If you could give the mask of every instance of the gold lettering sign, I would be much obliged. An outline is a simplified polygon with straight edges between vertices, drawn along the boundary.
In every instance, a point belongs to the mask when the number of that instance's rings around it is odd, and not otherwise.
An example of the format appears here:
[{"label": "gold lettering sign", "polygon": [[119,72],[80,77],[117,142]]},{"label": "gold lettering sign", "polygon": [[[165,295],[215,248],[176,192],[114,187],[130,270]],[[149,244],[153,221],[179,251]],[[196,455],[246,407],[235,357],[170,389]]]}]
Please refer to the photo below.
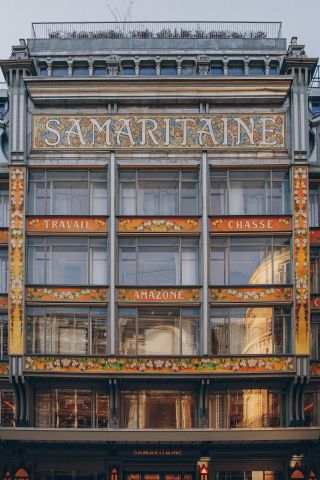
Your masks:
[{"label": "gold lettering sign", "polygon": [[184,289],[174,288],[119,288],[117,292],[117,299],[119,303],[189,303],[200,303],[200,290],[197,288],[182,288]]},{"label": "gold lettering sign", "polygon": [[211,233],[230,232],[246,232],[250,233],[255,232],[291,232],[291,217],[218,217],[213,217],[211,220]]},{"label": "gold lettering sign", "polygon": [[156,115],[33,115],[32,145],[34,150],[55,149],[100,149],[107,150],[119,148],[143,148],[170,149],[174,148],[185,149],[195,148],[206,149],[251,149],[283,149],[285,145],[285,114],[252,114],[248,113],[234,114]]},{"label": "gold lettering sign", "polygon": [[133,450],[132,455],[135,456],[182,456],[183,454],[182,450]]},{"label": "gold lettering sign", "polygon": [[107,221],[105,217],[98,218],[88,217],[81,217],[77,218],[67,217],[28,217],[27,222],[27,234],[41,234],[46,233],[53,234],[55,233],[64,234],[72,233],[83,234],[93,233],[98,234],[106,234],[107,230]]}]

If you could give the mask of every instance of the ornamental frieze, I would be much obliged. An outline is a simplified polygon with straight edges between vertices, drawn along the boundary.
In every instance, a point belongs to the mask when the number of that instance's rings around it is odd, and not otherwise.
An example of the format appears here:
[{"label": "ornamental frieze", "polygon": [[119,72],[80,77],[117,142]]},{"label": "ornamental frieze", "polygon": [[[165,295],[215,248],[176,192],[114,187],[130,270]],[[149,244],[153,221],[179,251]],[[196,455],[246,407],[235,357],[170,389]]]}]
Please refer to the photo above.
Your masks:
[{"label": "ornamental frieze", "polygon": [[178,233],[176,234],[193,233],[198,234],[200,231],[200,222],[198,218],[146,218],[144,217],[140,218],[134,217],[136,218],[118,218],[118,233],[133,233],[137,234],[141,233]]},{"label": "ornamental frieze", "polygon": [[285,149],[285,114],[277,114],[224,113],[220,114],[140,115],[121,115],[117,114],[109,115],[33,115],[32,140],[32,146],[34,150],[54,149],[122,149],[143,148],[170,149],[174,148],[185,149],[195,148],[200,149]]},{"label": "ornamental frieze", "polygon": [[26,167],[12,167],[9,169],[10,185],[10,204],[9,208],[10,216],[9,266],[8,319],[9,345],[9,354],[14,355],[23,354],[24,348],[24,268],[25,246],[25,199]]},{"label": "ornamental frieze", "polygon": [[8,243],[9,233],[8,229],[2,228],[0,228],[0,245],[7,245]]},{"label": "ornamental frieze", "polygon": [[168,304],[177,303],[198,304],[200,301],[200,288],[117,288],[117,299],[118,303],[142,304],[147,303],[170,303]]},{"label": "ornamental frieze", "polygon": [[219,288],[210,288],[210,299],[212,304],[244,303],[248,304],[272,302],[284,302],[288,303],[292,302],[292,287],[225,287]]},{"label": "ornamental frieze", "polygon": [[0,294],[0,310],[7,310],[8,306],[8,296],[4,294]]},{"label": "ornamental frieze", "polygon": [[9,364],[10,363],[1,361],[0,364],[0,376],[8,376],[9,374]]},{"label": "ornamental frieze", "polygon": [[320,377],[320,362],[311,362],[310,365],[310,376],[315,377]]},{"label": "ornamental frieze", "polygon": [[320,245],[320,229],[318,228],[316,229],[310,229],[309,233],[310,235],[310,243],[314,245]]},{"label": "ornamental frieze", "polygon": [[107,221],[105,217],[98,218],[90,217],[27,217],[27,233],[30,234],[73,234],[75,233],[79,235],[83,234],[86,235],[91,233],[96,234],[107,234]]},{"label": "ornamental frieze", "polygon": [[213,233],[231,233],[246,232],[250,233],[259,232],[291,232],[291,217],[211,217],[210,231]]},{"label": "ornamental frieze", "polygon": [[81,303],[107,303],[107,289],[105,288],[70,287],[26,287],[26,301],[31,303],[35,302],[66,303],[70,302]]},{"label": "ornamental frieze", "polygon": [[293,242],[294,246],[294,285],[295,291],[294,295],[295,301],[294,307],[295,315],[295,340],[296,354],[305,355],[309,355],[310,349],[310,328],[309,295],[310,291],[309,276],[309,241],[308,218],[308,166],[294,166],[292,170],[293,186],[293,204],[294,238]]},{"label": "ornamental frieze", "polygon": [[35,373],[39,372],[54,373],[77,373],[150,374],[234,374],[241,373],[254,374],[291,373],[295,371],[295,362],[293,357],[285,356],[278,357],[258,356],[245,358],[245,357],[155,357],[142,358],[136,357],[91,357],[31,356],[27,356],[25,362],[25,371]]}]

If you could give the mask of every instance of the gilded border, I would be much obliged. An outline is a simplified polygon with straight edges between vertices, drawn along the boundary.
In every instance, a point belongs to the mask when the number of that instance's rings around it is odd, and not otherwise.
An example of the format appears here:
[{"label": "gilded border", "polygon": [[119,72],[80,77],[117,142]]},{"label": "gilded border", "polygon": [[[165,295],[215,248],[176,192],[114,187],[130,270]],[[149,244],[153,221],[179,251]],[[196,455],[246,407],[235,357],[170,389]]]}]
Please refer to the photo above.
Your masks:
[{"label": "gilded border", "polygon": [[309,264],[309,240],[308,217],[308,166],[299,166],[293,166],[292,170],[293,188],[293,207],[294,229],[293,235],[294,241],[294,284],[295,292],[294,296],[295,302],[294,306],[295,318],[295,352],[299,355],[310,355],[310,311],[309,303],[310,299]]},{"label": "gilded border", "polygon": [[268,357],[264,356],[258,357],[204,357],[150,357],[146,358],[136,357],[99,357],[27,356],[25,362],[25,368],[26,372],[79,373],[146,374],[201,374],[205,373],[210,374],[222,374],[243,373],[254,374],[291,373],[295,371],[295,361],[293,357]]},{"label": "gilded border", "polygon": [[35,302],[62,303],[71,303],[75,302],[80,303],[107,303],[107,288],[74,287],[26,287],[26,301],[31,303]]},{"label": "gilded border", "polygon": [[212,304],[244,303],[250,303],[281,302],[292,303],[292,287],[276,287],[272,286],[270,287],[240,287],[218,288],[210,288],[210,300]]},{"label": "gilded border", "polygon": [[21,355],[24,351],[24,263],[25,241],[25,197],[26,167],[10,167],[9,171],[10,179],[10,222],[9,245],[9,283],[8,306],[9,355]]}]

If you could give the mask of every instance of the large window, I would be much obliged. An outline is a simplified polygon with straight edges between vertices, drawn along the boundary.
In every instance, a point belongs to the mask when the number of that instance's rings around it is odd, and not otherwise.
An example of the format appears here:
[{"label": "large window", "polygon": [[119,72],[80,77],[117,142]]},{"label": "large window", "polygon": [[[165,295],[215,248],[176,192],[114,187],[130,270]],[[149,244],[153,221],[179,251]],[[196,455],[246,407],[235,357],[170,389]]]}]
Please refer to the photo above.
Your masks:
[{"label": "large window", "polygon": [[65,170],[61,171],[51,170],[31,170],[29,178],[29,214],[36,215],[107,215],[107,172],[96,170]]},{"label": "large window", "polygon": [[252,171],[212,170],[210,175],[211,179],[211,215],[282,215],[290,212],[289,181],[289,177],[288,172],[282,171]]},{"label": "large window", "polygon": [[320,251],[319,247],[314,247],[310,249],[310,275],[311,289],[311,293],[320,293]]},{"label": "large window", "polygon": [[311,318],[311,358],[314,360],[320,360],[320,315],[318,314],[313,314]]},{"label": "large window", "polygon": [[3,183],[0,183],[0,227],[8,227],[9,225],[9,196],[8,185]]},{"label": "large window", "polygon": [[199,310],[196,308],[119,308],[119,353],[123,355],[199,355]]},{"label": "large window", "polygon": [[305,422],[306,426],[320,426],[320,387],[318,386],[316,387],[310,387],[305,391],[304,400],[304,408]]},{"label": "large window", "polygon": [[0,294],[4,294],[8,292],[8,252],[7,248],[0,248]]},{"label": "large window", "polygon": [[292,338],[291,317],[291,312],[289,307],[252,307],[237,307],[225,308],[219,307],[211,309],[211,345],[212,353],[220,355],[229,354],[244,354],[248,355],[257,354],[284,354],[291,353]]},{"label": "large window", "polygon": [[122,170],[119,174],[119,209],[121,215],[197,215],[199,210],[198,199],[198,171],[181,171],[129,170]]},{"label": "large window", "polygon": [[0,314],[0,359],[6,359],[8,356],[8,319],[7,314]]},{"label": "large window", "polygon": [[10,389],[0,389],[0,417],[1,427],[14,427],[15,404],[15,400],[14,391]]},{"label": "large window", "polygon": [[217,285],[276,284],[286,284],[290,283],[291,275],[290,269],[291,262],[290,239],[285,237],[223,237],[219,238],[213,238],[211,242],[211,256],[210,260],[211,268],[211,285]]},{"label": "large window", "polygon": [[283,394],[279,391],[271,391],[267,389],[245,389],[243,390],[234,390],[218,392],[209,394],[209,427],[217,429],[220,428],[250,428],[273,427],[278,427],[282,426],[283,420],[283,410],[282,406],[283,402]]},{"label": "large window", "polygon": [[188,428],[193,428],[195,425],[196,401],[195,396],[192,392],[180,391],[175,391],[167,390],[134,390],[121,392],[121,406],[120,404],[121,417],[120,422],[121,428],[127,428],[131,429],[138,428],[173,428],[171,429],[179,428],[183,429]]},{"label": "large window", "polygon": [[262,468],[261,466],[259,467],[255,467],[254,466],[255,470],[248,470],[244,471],[244,470],[239,471],[235,470],[229,471],[217,471],[215,476],[215,480],[283,480],[284,476],[283,471],[276,471],[268,469],[268,470],[259,470],[256,468]]},{"label": "large window", "polygon": [[58,388],[54,389],[36,390],[35,395],[35,406],[34,410],[35,426],[42,428],[104,428],[108,427],[109,408],[109,401],[108,394],[103,390],[93,390],[77,388]]},{"label": "large window", "polygon": [[319,189],[320,184],[310,184],[309,191],[309,225],[312,227],[317,227],[320,225],[319,218],[319,205],[320,187]]},{"label": "large window", "polygon": [[199,282],[198,238],[172,237],[134,237],[132,238],[121,238],[119,241],[119,284],[124,285],[195,285]]},{"label": "large window", "polygon": [[92,354],[107,354],[107,310],[103,308],[69,307],[29,307],[27,312],[26,333],[27,337],[26,346],[28,354],[79,354],[83,355]]},{"label": "large window", "polygon": [[107,243],[106,239],[79,237],[62,238],[48,237],[43,238],[38,237],[34,238],[30,238],[28,244],[28,284],[35,284],[76,285],[106,285],[107,281]]}]

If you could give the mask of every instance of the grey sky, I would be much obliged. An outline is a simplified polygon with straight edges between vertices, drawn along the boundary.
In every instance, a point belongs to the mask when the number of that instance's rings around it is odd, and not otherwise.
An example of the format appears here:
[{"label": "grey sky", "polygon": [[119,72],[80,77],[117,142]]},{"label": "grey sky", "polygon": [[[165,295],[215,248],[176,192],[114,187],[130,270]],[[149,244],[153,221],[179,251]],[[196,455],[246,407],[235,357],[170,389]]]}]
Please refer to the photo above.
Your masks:
[{"label": "grey sky", "polygon": [[[258,21],[283,21],[283,35],[289,39],[294,35],[298,37],[299,42],[306,44],[306,51],[309,56],[320,56],[320,37],[319,33],[320,11],[320,0],[160,0],[135,0],[133,15],[133,20],[219,20]],[[31,22],[78,21],[113,21],[113,18],[106,4],[106,0],[0,0],[0,16],[1,20],[0,35],[0,58],[9,58],[12,44],[16,44],[19,38],[30,38]],[[124,5],[126,0],[109,0],[109,4],[115,7]]]}]

